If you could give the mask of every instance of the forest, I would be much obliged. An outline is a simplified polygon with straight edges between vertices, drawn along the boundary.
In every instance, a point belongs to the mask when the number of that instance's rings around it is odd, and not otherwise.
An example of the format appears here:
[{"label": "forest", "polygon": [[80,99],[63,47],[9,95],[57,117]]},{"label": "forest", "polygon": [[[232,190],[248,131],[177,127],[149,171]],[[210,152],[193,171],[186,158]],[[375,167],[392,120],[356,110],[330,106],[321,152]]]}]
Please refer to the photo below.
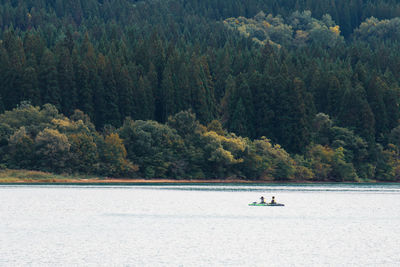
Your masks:
[{"label": "forest", "polygon": [[62,173],[96,174],[117,177],[171,178],[177,179],[234,178],[257,180],[361,181],[371,179],[385,181],[400,181],[400,2],[392,0],[84,0],[0,0],[0,168],[28,169]]}]

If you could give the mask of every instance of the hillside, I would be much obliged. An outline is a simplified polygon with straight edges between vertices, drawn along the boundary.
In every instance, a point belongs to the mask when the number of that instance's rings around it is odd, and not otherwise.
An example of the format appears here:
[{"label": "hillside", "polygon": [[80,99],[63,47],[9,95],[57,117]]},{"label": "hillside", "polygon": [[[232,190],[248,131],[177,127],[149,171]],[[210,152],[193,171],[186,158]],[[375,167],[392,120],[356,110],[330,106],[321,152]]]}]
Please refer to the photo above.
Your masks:
[{"label": "hillside", "polygon": [[[400,179],[399,149],[400,145],[399,107],[400,95],[400,4],[394,0],[309,0],[170,0],[166,1],[94,0],[0,0],[0,111],[5,113],[0,117],[2,162],[5,168],[24,168],[58,172],[98,173],[105,170],[93,166],[112,159],[87,158],[85,167],[45,164],[13,157],[19,153],[13,152],[17,133],[32,140],[32,154],[39,153],[40,136],[65,135],[67,159],[75,141],[68,127],[77,127],[74,123],[85,117],[86,133],[100,150],[108,135],[120,142],[126,151],[113,175],[136,175],[144,177],[245,177],[253,179],[270,178],[285,179],[296,176],[319,180],[352,180],[372,178],[391,181]],[[126,133],[128,127],[146,132],[156,131],[148,137],[154,139],[160,130],[177,144],[151,142],[154,147],[145,154],[126,140],[132,138],[133,144],[142,137]],[[170,123],[177,114],[190,114],[188,124],[196,122],[197,127],[183,134]],[[17,114],[36,113],[45,118],[46,126],[27,131],[30,125]],[[69,121],[67,126],[60,127],[54,119]],[[253,148],[255,156],[244,166]],[[280,151],[267,153],[269,146]],[[43,110],[55,112],[44,116]],[[268,146],[261,152],[259,145]],[[214,143],[215,147],[207,146],[208,142]],[[159,172],[155,166],[163,166]],[[276,152],[281,156],[270,156]]]}]

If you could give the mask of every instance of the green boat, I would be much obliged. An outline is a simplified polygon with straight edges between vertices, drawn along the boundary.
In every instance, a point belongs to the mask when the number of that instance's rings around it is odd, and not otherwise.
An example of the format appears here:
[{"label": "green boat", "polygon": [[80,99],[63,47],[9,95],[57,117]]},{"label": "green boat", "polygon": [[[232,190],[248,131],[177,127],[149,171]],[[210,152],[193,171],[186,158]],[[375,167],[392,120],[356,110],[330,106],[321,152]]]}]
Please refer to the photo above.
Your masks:
[{"label": "green boat", "polygon": [[250,206],[284,206],[284,204],[278,203],[273,204],[269,203],[258,203],[254,202],[247,205]]}]

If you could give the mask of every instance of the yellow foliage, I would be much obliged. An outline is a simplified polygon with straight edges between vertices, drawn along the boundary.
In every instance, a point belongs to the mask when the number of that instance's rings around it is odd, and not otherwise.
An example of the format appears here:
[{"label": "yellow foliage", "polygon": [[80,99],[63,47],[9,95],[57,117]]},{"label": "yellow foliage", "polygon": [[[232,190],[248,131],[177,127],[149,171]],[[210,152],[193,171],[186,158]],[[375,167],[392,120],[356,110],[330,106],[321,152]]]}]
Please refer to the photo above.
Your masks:
[{"label": "yellow foliage", "polygon": [[225,148],[231,151],[236,152],[234,151],[239,151],[243,152],[245,149],[246,145],[245,141],[241,138],[237,137],[228,137],[220,135],[213,131],[209,131],[203,135],[209,138],[213,141],[215,141],[219,143]]},{"label": "yellow foliage", "polygon": [[248,33],[245,25],[242,25],[238,27],[238,31],[245,36],[248,37],[251,35]]},{"label": "yellow foliage", "polygon": [[266,21],[262,21],[264,22],[262,23],[264,27],[268,28],[271,27],[271,24]]},{"label": "yellow foliage", "polygon": [[315,176],[313,172],[308,168],[303,166],[296,166],[295,173],[295,177],[301,179],[307,179],[309,180],[314,178]]},{"label": "yellow foliage", "polygon": [[309,153],[313,158],[323,160],[321,161],[327,162],[331,162],[334,156],[335,152],[334,149],[333,151],[330,147],[319,145],[315,145],[317,146],[312,147]]},{"label": "yellow foliage", "polygon": [[218,148],[214,153],[214,154],[211,159],[213,160],[222,161],[225,163],[230,164],[234,164],[238,163],[243,162],[243,159],[236,160],[230,151],[225,150],[222,148]]},{"label": "yellow foliage", "polygon": [[68,138],[72,144],[79,148],[84,148],[87,150],[85,151],[78,151],[79,153],[83,155],[89,152],[90,151],[87,151],[89,147],[94,150],[97,149],[97,145],[94,141],[93,137],[85,133],[79,133],[77,134],[75,133],[70,135],[69,134]]},{"label": "yellow foliage", "polygon": [[223,130],[222,125],[218,120],[214,120],[207,125],[207,130],[209,131],[213,131],[217,133],[219,135],[224,135],[225,133],[224,128]]},{"label": "yellow foliage", "polygon": [[340,29],[338,25],[334,26],[329,28],[331,32],[335,33],[335,35],[339,36],[340,34]]},{"label": "yellow foliage", "polygon": [[65,134],[59,132],[58,130],[54,129],[45,128],[44,130],[40,132],[37,136],[37,138],[40,138],[46,135],[49,136],[53,136],[62,140],[66,142],[68,142],[68,139]]},{"label": "yellow foliage", "polygon": [[52,122],[55,126],[58,126],[62,128],[68,128],[72,127],[72,125],[71,121],[67,118],[63,119],[53,119]]},{"label": "yellow foliage", "polygon": [[87,127],[82,120],[74,121],[71,120],[67,118],[63,118],[61,119],[52,119],[51,123],[55,126],[55,128],[62,132],[66,133],[67,132],[71,133],[72,132],[85,132],[87,133],[91,131]]},{"label": "yellow foliage", "polygon": [[207,132],[207,128],[203,125],[200,124],[196,130],[198,133],[203,134]]},{"label": "yellow foliage", "polygon": [[232,151],[239,151],[243,152],[245,149],[246,145],[244,141],[240,138],[224,138],[222,141],[223,146]]},{"label": "yellow foliage", "polygon": [[105,141],[109,149],[110,150],[105,151],[110,158],[117,158],[121,157],[125,158],[127,154],[127,152],[124,145],[122,140],[117,133],[111,133],[110,135],[106,136]]},{"label": "yellow foliage", "polygon": [[266,43],[262,41],[261,41],[258,39],[254,37],[251,39],[256,43],[261,44],[259,45],[263,45]]},{"label": "yellow foliage", "polygon": [[297,30],[296,33],[296,37],[294,37],[298,40],[300,40],[304,41],[308,39],[309,37],[309,33],[305,31],[301,30]]},{"label": "yellow foliage", "polygon": [[281,49],[282,46],[281,45],[270,40],[268,40],[268,44],[279,49]]}]

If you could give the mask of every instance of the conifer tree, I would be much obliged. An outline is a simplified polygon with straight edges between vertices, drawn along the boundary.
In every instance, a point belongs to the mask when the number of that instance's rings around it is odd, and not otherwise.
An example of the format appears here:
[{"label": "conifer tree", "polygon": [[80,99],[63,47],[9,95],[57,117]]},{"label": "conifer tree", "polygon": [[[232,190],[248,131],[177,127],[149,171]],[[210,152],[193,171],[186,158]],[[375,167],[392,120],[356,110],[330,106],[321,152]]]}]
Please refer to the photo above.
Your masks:
[{"label": "conifer tree", "polygon": [[[274,101],[275,95],[273,87],[272,79],[269,75],[269,73],[265,73],[262,75],[255,72],[252,76],[253,83],[252,90],[254,94],[255,125],[257,125],[256,132],[258,137],[264,136],[269,138],[273,138],[273,125],[275,113],[274,108]],[[258,80],[257,82],[254,80]]]},{"label": "conifer tree", "polygon": [[202,71],[200,62],[196,59],[193,54],[190,61],[189,78],[191,90],[191,105],[198,118],[200,122],[207,122],[209,118],[209,110],[207,98],[207,88],[202,79],[201,73]]},{"label": "conifer tree", "polygon": [[121,66],[119,70],[117,70],[116,77],[116,85],[118,89],[119,93],[119,100],[118,98],[119,104],[119,111],[121,115],[122,119],[129,116],[133,116],[134,119],[133,113],[134,104],[133,97],[133,83],[132,79],[129,74],[126,66]]},{"label": "conifer tree", "polygon": [[28,101],[34,105],[38,105],[41,104],[40,97],[40,90],[38,85],[38,81],[36,69],[32,67],[26,67],[23,73],[21,85],[23,93],[22,96],[23,100]]},{"label": "conifer tree", "polygon": [[105,110],[102,112],[104,120],[102,123],[105,124],[110,124],[116,126],[121,125],[121,119],[118,106],[118,93],[116,85],[115,77],[112,68],[111,59],[106,59],[104,69],[100,69],[104,90],[104,96]]},{"label": "conifer tree", "polygon": [[[76,107],[77,96],[75,80],[74,65],[69,51],[67,47],[61,46],[57,51],[56,56],[58,60],[57,68],[58,78],[58,82],[60,90],[61,98],[61,109],[64,114],[69,115],[73,113],[73,111]],[[76,65],[76,69],[80,68]]]},{"label": "conifer tree", "polygon": [[2,51],[7,54],[7,57],[3,57],[3,60],[7,67],[4,69],[3,80],[2,82],[3,86],[3,97],[8,100],[4,103],[7,110],[13,107],[22,100],[24,92],[22,86],[22,77],[26,62],[25,54],[22,41],[15,33],[14,31],[9,31],[4,34],[4,38],[3,45],[5,50]]},{"label": "conifer tree", "polygon": [[398,124],[400,116],[400,111],[398,107],[399,106],[400,98],[400,89],[397,87],[393,87],[395,88],[390,88],[386,91],[384,93],[384,102],[386,110],[386,114],[388,115],[388,129],[392,129],[396,127]]},{"label": "conifer tree", "polygon": [[53,54],[50,50],[46,50],[43,54],[39,68],[38,78],[39,82],[39,85],[41,92],[42,103],[49,103],[54,105],[58,108],[60,108],[61,104],[60,91],[57,76],[57,71],[55,59]]},{"label": "conifer tree", "polygon": [[375,131],[377,135],[384,133],[385,135],[388,131],[388,120],[385,106],[384,101],[384,92],[389,90],[388,86],[378,77],[373,77],[370,82],[368,87],[366,88],[367,98],[369,104],[374,115],[375,123]]},{"label": "conifer tree", "polygon": [[142,77],[139,77],[139,79],[134,89],[135,91],[133,95],[134,99],[133,100],[134,104],[133,109],[134,107],[134,114],[136,114],[132,117],[135,119],[146,120],[150,120],[153,118],[154,110],[154,101],[153,96],[150,85],[147,79]]},{"label": "conifer tree", "polygon": [[374,127],[375,129],[375,121],[374,116],[368,103],[366,93],[364,88],[360,84],[356,84],[355,88],[348,88],[345,93],[343,99],[342,103],[341,110],[339,117],[343,126],[353,129],[370,143],[374,140],[375,134]]},{"label": "conifer tree", "polygon": [[311,118],[310,114],[311,110],[307,110],[307,105],[312,105],[312,103],[305,101],[305,87],[303,82],[299,78],[295,78],[292,82],[281,80],[283,86],[276,89],[277,102],[276,103],[275,136],[280,144],[281,143],[286,150],[298,153],[303,151],[305,147],[311,142],[310,130]]},{"label": "conifer tree", "polygon": [[230,118],[230,113],[232,102],[232,98],[234,94],[236,91],[236,83],[234,78],[233,78],[230,74],[225,82],[225,90],[223,98],[221,100],[219,113],[220,113],[222,123],[226,126],[229,122]]},{"label": "conifer tree", "polygon": [[254,137],[254,129],[253,125],[254,121],[254,109],[252,95],[246,77],[242,74],[238,76],[236,81],[237,87],[232,96],[230,102],[230,113],[232,116],[229,121],[228,126],[228,130],[232,131],[241,136],[245,136]]}]

